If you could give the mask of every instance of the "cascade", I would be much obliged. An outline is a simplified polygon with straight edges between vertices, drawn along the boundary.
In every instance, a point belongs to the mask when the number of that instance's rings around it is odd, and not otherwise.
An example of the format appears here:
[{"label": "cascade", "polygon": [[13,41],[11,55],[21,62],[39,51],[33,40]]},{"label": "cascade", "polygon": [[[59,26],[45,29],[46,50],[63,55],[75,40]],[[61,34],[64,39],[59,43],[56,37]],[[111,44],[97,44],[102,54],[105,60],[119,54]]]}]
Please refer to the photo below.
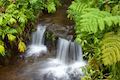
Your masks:
[{"label": "cascade", "polygon": [[82,50],[81,46],[74,42],[69,41],[61,38],[59,38],[57,48],[58,46],[57,51],[57,59],[59,59],[59,60],[64,62],[64,63],[68,64],[78,61],[82,61],[83,60],[82,55]]},{"label": "cascade", "polygon": [[[61,38],[58,39],[57,50],[57,54],[56,58],[50,58],[46,60],[37,62],[27,68],[26,73],[30,78],[31,76],[32,80],[80,80],[83,75],[84,77],[84,73],[82,71],[82,67],[85,67],[86,63],[83,59],[82,56],[82,50],[81,46],[76,43],[77,42],[72,42],[72,41]],[[41,39],[40,37],[39,39]]]},{"label": "cascade", "polygon": [[43,54],[46,54],[47,52],[47,48],[44,44],[44,33],[46,29],[46,26],[38,25],[37,30],[37,31],[32,34],[32,43],[29,47],[28,45],[28,48],[26,52],[26,54],[27,52],[26,57],[35,56],[37,57]]}]

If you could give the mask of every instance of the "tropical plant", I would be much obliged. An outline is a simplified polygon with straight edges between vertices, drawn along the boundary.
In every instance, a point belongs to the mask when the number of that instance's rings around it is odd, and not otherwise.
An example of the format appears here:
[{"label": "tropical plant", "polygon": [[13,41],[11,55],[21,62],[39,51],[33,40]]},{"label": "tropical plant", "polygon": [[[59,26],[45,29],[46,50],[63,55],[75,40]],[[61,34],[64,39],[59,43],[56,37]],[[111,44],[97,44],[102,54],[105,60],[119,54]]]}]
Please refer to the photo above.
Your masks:
[{"label": "tropical plant", "polygon": [[[91,62],[91,58],[94,59],[92,62],[98,63],[98,69],[93,68],[97,65],[91,64],[90,64],[86,67],[85,74],[86,74],[84,78],[83,76],[83,80],[97,80],[110,79],[113,75],[112,80],[119,80],[120,78],[118,77],[119,75],[120,71],[113,71],[119,69],[116,66],[118,64],[120,60],[120,56],[119,51],[120,51],[119,46],[119,42],[120,36],[119,38],[120,20],[120,16],[119,11],[120,11],[119,7],[120,1],[116,0],[74,0],[70,6],[69,7],[67,12],[68,14],[68,18],[69,18],[75,22],[75,26],[76,40],[78,43],[82,44],[84,54],[84,58],[88,60],[88,62]],[[115,66],[116,67],[112,66],[115,65]],[[109,70],[112,69],[114,70]],[[98,73],[100,74],[97,74]]]},{"label": "tropical plant", "polygon": [[24,42],[20,41],[18,45],[18,48],[20,52],[25,52],[26,48],[26,46]]},{"label": "tropical plant", "polygon": [[112,25],[120,25],[120,16],[111,16],[113,15],[106,11],[101,11],[97,8],[90,8],[90,7],[89,5],[84,3],[80,3],[80,4],[76,2],[72,2],[74,3],[69,7],[68,13],[68,17],[72,17],[76,24],[76,31],[77,33],[84,32],[95,33],[99,31],[102,31],[107,28],[112,27],[114,26]]},{"label": "tropical plant", "polygon": [[119,70],[120,66],[120,62],[116,62],[118,63],[112,65],[110,69],[111,73],[110,71],[110,76],[111,80],[120,80],[120,75],[119,77],[120,73],[120,68]]},{"label": "tropical plant", "polygon": [[56,7],[60,6],[61,5],[59,1],[60,0],[47,0],[45,8],[47,8],[48,12],[48,13],[52,13],[56,11]]},{"label": "tropical plant", "polygon": [[120,61],[120,46],[119,48],[120,44],[120,35],[115,34],[114,32],[110,32],[110,33],[105,34],[103,40],[101,42],[101,48],[102,54],[102,58],[104,65],[110,65],[115,64]]},{"label": "tropical plant", "polygon": [[20,38],[21,37],[23,32],[27,26],[27,24],[33,22],[31,23],[35,22],[36,17],[37,19],[37,14],[41,13],[43,9],[44,10],[47,9],[48,11],[48,13],[52,13],[56,11],[56,7],[60,5],[60,4],[59,0],[46,0],[48,1],[44,0],[0,0],[0,41],[2,41],[4,45],[0,45],[0,54],[4,56],[4,55],[7,51],[7,47],[5,39],[7,38],[9,40],[10,44],[15,41],[18,42],[18,48],[19,52],[24,52],[26,48],[25,46],[24,39]]}]

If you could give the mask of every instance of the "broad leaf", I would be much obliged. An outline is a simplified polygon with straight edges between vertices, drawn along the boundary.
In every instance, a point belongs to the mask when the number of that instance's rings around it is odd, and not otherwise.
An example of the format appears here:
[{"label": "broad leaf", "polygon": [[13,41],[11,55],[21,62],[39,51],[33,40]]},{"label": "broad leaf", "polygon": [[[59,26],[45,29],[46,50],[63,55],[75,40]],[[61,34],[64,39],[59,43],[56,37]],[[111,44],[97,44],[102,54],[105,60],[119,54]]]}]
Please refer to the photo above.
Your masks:
[{"label": "broad leaf", "polygon": [[11,34],[7,34],[9,42],[10,41],[14,41],[16,38],[17,37]]},{"label": "broad leaf", "polygon": [[5,54],[5,50],[4,46],[0,45],[0,53],[3,57]]},{"label": "broad leaf", "polygon": [[10,29],[9,29],[7,33],[9,34],[13,34],[17,33],[17,30],[12,28]]},{"label": "broad leaf", "polygon": [[25,52],[26,48],[26,46],[24,42],[20,41],[18,45],[18,48],[19,52]]}]

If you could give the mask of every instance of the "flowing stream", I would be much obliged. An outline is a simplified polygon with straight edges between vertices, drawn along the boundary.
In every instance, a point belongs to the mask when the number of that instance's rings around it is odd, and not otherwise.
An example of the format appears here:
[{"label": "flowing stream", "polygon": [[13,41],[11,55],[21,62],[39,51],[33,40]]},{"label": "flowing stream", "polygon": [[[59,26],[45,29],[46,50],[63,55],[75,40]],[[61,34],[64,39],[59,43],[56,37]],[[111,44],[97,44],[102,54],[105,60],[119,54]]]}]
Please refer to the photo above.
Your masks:
[{"label": "flowing stream", "polygon": [[[50,58],[46,60],[42,61],[39,61],[35,63],[33,63],[33,65],[27,67],[27,71],[26,69],[25,74],[29,76],[33,80],[80,80],[80,78],[85,74],[82,71],[82,66],[83,68],[86,64],[87,63],[83,60],[82,55],[82,50],[81,46],[76,43],[71,41],[72,40],[68,40],[61,38],[58,39],[57,48],[57,54],[56,58]],[[37,40],[32,42],[35,44],[37,42],[38,45],[39,41],[44,40],[42,39],[44,35],[41,36],[42,35],[38,36],[37,34],[38,30],[33,34],[33,38],[34,38]],[[38,49],[42,50],[45,47],[39,47]],[[34,55],[38,55],[38,54],[35,50]],[[42,29],[40,33],[41,33],[42,33],[44,29]],[[37,46],[41,46],[41,42],[40,44]],[[27,53],[28,55],[32,53]],[[42,52],[40,51],[39,51],[40,53],[39,54]],[[37,36],[35,38],[35,35]]]},{"label": "flowing stream", "polygon": [[47,48],[44,44],[44,33],[46,29],[46,26],[38,25],[37,30],[37,31],[32,34],[32,43],[29,47],[28,45],[28,49],[27,52],[26,57],[29,57],[34,56],[35,57],[43,55],[41,54],[46,54],[47,52]]},{"label": "flowing stream", "polygon": [[[41,17],[40,18],[38,22],[42,24],[37,26],[37,29],[34,33],[33,31],[32,38],[30,46],[29,44],[25,55],[26,58],[31,57],[39,58],[40,55],[43,59],[43,54],[47,55],[47,59],[46,57],[42,60],[37,60],[36,62],[32,63],[28,63],[26,64],[24,60],[17,61],[13,60],[12,62],[11,60],[12,65],[10,65],[6,67],[0,67],[0,80],[80,80],[81,77],[84,76],[82,69],[86,64],[82,57],[82,49],[80,45],[79,45],[75,42],[71,40],[71,34],[73,37],[74,33],[72,32],[73,30],[73,23],[65,16],[67,16],[66,11],[68,7],[65,4],[63,7],[57,10],[55,14],[45,14]],[[51,45],[50,48],[53,48],[53,52],[49,50],[49,46],[44,43],[45,41],[46,43],[45,37],[44,35],[48,28],[52,32],[58,37],[57,42],[58,43],[54,42],[55,46],[56,45],[54,49],[54,46],[50,44]],[[64,39],[67,37],[69,37],[70,35],[70,39]],[[14,61],[15,64],[13,66],[13,61]],[[49,54],[52,54],[52,56],[50,55],[49,57]],[[50,24],[48,27],[47,24]],[[64,38],[60,38],[63,37],[65,37]],[[54,52],[55,56],[53,54]]]}]

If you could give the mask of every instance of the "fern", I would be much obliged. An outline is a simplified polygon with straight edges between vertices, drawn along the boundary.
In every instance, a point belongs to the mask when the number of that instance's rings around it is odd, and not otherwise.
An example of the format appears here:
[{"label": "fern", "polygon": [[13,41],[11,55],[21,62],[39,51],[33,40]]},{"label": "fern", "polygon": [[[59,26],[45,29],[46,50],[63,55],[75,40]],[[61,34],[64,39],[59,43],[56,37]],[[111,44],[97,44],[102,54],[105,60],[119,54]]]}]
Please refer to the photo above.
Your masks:
[{"label": "fern", "polygon": [[[81,44],[82,44],[82,48],[85,56],[85,59],[88,59],[88,63],[90,61],[89,58],[91,57],[95,57],[99,62],[98,68],[97,70],[93,70],[93,72],[96,72],[92,75],[91,76],[92,68],[94,69],[95,65],[93,65],[90,69],[91,72],[90,73],[88,68],[87,70],[88,74],[82,79],[85,80],[96,80],[109,79],[109,73],[108,69],[119,62],[120,62],[120,33],[115,33],[120,31],[118,31],[118,30],[120,26],[120,22],[119,7],[119,3],[108,3],[111,2],[120,1],[118,0],[81,0],[74,0],[68,9],[68,18],[72,19],[75,23],[76,40]],[[115,74],[111,77],[118,76],[119,76],[118,72],[120,71],[116,70],[116,72],[115,73],[113,68],[113,73],[111,74]],[[119,80],[120,78],[118,77],[114,79],[117,80]],[[106,6],[106,10],[101,8],[105,8]],[[110,31],[114,31],[116,32],[111,32]],[[106,32],[110,32],[109,34]],[[100,72],[98,71],[100,68]],[[97,75],[95,74],[100,73]],[[88,65],[91,66],[91,64]],[[107,66],[110,65],[109,67]],[[120,68],[116,68],[118,69]],[[106,71],[107,69],[107,73]],[[105,65],[102,65],[103,64]],[[111,69],[110,70],[111,72]]]},{"label": "fern", "polygon": [[99,9],[94,9],[89,8],[85,9],[85,13],[84,11],[83,14],[79,17],[77,16],[75,20],[76,24],[76,29],[79,30],[81,31],[79,32],[84,32],[95,33],[99,31],[103,31],[104,30],[106,25],[109,26],[106,28],[108,28],[114,25],[118,25],[116,24],[120,25],[120,16],[113,16],[109,13],[104,11],[100,11]]},{"label": "fern", "polygon": [[112,9],[112,11],[111,11],[113,15],[120,15],[120,2],[119,4],[114,6]]},{"label": "fern", "polygon": [[118,62],[119,60],[120,62],[120,46],[119,48],[120,44],[120,36],[119,35],[115,35],[113,32],[111,33],[106,34],[101,42],[102,58],[104,65],[111,65]]},{"label": "fern", "polygon": [[69,18],[73,19],[71,18],[75,19],[73,18],[77,17],[78,13],[80,16],[81,14],[84,10],[85,9],[89,7],[90,6],[84,3],[79,2],[79,3],[75,1],[73,1],[71,5],[69,7],[67,11],[68,15],[68,19]]},{"label": "fern", "polygon": [[88,4],[84,3],[80,2],[80,3],[74,1],[73,3],[72,1],[72,5],[69,7],[68,12],[68,17],[74,20],[76,24],[76,32],[80,32],[78,33],[82,32],[95,33],[99,32],[97,31],[101,31],[105,30],[105,28],[113,27],[113,25],[120,25],[120,16],[116,15],[118,16],[111,16],[113,15],[106,11],[100,11],[99,9],[95,8],[91,8],[91,6],[89,2]]},{"label": "fern", "polygon": [[111,70],[111,72],[110,77],[111,75],[111,80],[120,80],[120,75],[119,77],[120,73],[120,62],[115,63],[117,64],[113,64],[110,70]]},{"label": "fern", "polygon": [[103,31],[105,28],[106,25],[106,28],[112,27],[114,25],[120,25],[120,16],[113,16],[109,13],[105,11],[101,11],[98,9],[94,9],[88,8],[86,9],[85,10],[84,14],[77,18],[76,20],[80,20],[78,21],[77,21],[76,25],[77,29],[83,32],[95,33],[99,31]]}]

